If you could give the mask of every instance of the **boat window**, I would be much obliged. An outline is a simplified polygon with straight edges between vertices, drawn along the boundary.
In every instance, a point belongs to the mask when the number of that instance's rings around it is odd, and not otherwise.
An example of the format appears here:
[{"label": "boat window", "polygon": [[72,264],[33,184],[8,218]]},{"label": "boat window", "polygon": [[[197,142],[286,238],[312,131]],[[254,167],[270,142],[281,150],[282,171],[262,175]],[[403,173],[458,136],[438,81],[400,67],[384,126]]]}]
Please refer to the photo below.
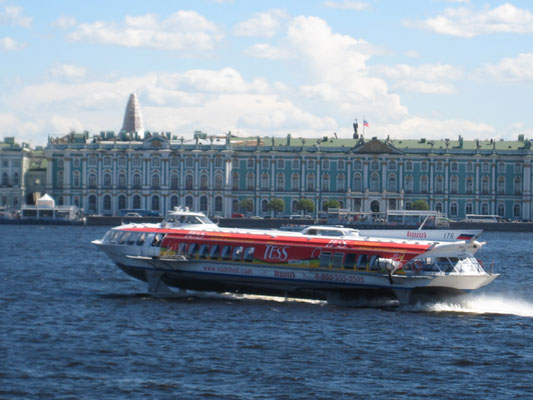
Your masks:
[{"label": "boat window", "polygon": [[123,232],[121,231],[115,231],[113,235],[110,240],[110,243],[117,243],[117,240],[120,235]]},{"label": "boat window", "polygon": [[320,255],[320,261],[319,263],[320,267],[325,268],[329,267],[330,257],[331,259],[331,253],[327,252],[322,252]]},{"label": "boat window", "polygon": [[322,230],[321,232],[320,230],[320,235],[323,236],[343,236],[343,235],[342,231],[334,230]]},{"label": "boat window", "polygon": [[138,246],[142,246],[143,245],[146,238],[146,232],[145,234],[144,232],[140,234],[139,238],[138,238],[136,243]]},{"label": "boat window", "polygon": [[335,252],[337,253],[334,253],[332,261],[332,267],[337,268],[341,268],[342,266],[342,262],[344,257],[344,253],[340,252]]},{"label": "boat window", "polygon": [[371,270],[377,271],[379,267],[378,263],[376,262],[377,258],[377,256],[371,256],[370,258],[369,265]]},{"label": "boat window", "polygon": [[242,261],[243,257],[244,250],[242,246],[238,246],[236,247],[235,247],[233,252],[232,259],[236,261]]},{"label": "boat window", "polygon": [[196,258],[195,257],[198,252],[198,247],[196,243],[192,243],[191,245],[190,243],[188,250],[187,255],[192,258]]},{"label": "boat window", "polygon": [[347,269],[353,269],[357,255],[352,253],[353,254],[348,253],[350,254],[346,254],[346,256],[344,260],[344,268]]},{"label": "boat window", "polygon": [[317,235],[317,233],[316,229],[310,229],[305,232],[308,235]]},{"label": "boat window", "polygon": [[207,258],[207,256],[209,252],[209,246],[204,244],[201,244],[199,250],[199,258],[203,258],[203,259]]},{"label": "boat window", "polygon": [[109,232],[108,230],[102,239],[102,242],[110,241],[110,239],[113,235],[113,231],[111,230],[109,230]]},{"label": "boat window", "polygon": [[363,270],[367,269],[369,259],[368,255],[364,254],[363,254],[359,256],[357,262],[357,269],[361,269]]},{"label": "boat window", "polygon": [[218,259],[220,251],[220,246],[218,245],[213,245],[210,250],[210,254],[209,258],[212,259]]},{"label": "boat window", "polygon": [[162,242],[163,235],[158,233],[158,234],[155,235],[151,245],[154,247],[159,247],[161,244],[161,240]]},{"label": "boat window", "polygon": [[186,253],[187,249],[187,244],[185,243],[180,243],[178,247],[178,254],[182,255]]},{"label": "boat window", "polygon": [[231,246],[225,246],[222,248],[221,255],[222,259],[225,260],[229,260],[231,256]]},{"label": "boat window", "polygon": [[133,245],[135,244],[137,239],[139,235],[140,234],[136,232],[132,232],[127,241],[128,246],[129,245]]},{"label": "boat window", "polygon": [[119,240],[118,241],[119,244],[125,244],[126,241],[130,235],[130,232],[124,232],[121,236]]},{"label": "boat window", "polygon": [[255,249],[254,247],[250,247],[245,249],[244,258],[245,261],[249,262],[253,261],[254,251],[255,253]]}]

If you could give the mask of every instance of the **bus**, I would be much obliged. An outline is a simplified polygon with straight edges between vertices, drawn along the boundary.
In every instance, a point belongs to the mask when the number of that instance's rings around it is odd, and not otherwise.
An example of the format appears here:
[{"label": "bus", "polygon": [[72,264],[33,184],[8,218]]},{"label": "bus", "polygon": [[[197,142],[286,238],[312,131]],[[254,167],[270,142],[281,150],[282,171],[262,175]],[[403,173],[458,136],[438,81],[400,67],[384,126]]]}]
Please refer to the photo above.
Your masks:
[{"label": "bus", "polygon": [[501,222],[502,218],[501,216],[497,215],[482,215],[470,214],[466,214],[466,216],[464,220],[464,222],[473,222],[490,223],[494,223]]}]

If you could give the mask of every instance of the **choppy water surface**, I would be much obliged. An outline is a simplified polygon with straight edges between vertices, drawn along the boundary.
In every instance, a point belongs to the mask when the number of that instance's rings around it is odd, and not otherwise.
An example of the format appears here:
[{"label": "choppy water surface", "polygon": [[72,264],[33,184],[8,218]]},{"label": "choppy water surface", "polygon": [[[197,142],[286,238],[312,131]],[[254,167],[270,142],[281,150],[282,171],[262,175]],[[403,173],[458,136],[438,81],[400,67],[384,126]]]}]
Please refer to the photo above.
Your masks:
[{"label": "choppy water surface", "polygon": [[489,286],[459,303],[441,303],[403,308],[371,305],[357,308],[334,306],[320,302],[290,301],[261,297],[207,296],[182,299],[155,299],[145,294],[145,285],[125,275],[91,244],[90,240],[102,237],[107,228],[97,227],[23,226],[0,226],[1,241],[0,278],[0,399],[120,399],[124,398],[183,399],[275,399],[436,398],[454,399],[505,398],[532,398],[533,391],[533,233],[484,233],[481,238],[489,243],[477,254],[487,263],[493,261],[502,276]]}]

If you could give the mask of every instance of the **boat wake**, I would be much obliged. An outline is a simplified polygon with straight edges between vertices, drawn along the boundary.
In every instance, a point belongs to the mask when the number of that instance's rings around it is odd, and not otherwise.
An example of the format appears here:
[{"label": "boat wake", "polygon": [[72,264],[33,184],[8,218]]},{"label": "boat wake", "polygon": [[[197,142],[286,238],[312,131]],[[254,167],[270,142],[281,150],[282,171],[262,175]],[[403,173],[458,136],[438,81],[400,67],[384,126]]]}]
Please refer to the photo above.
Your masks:
[{"label": "boat wake", "polygon": [[518,298],[508,297],[501,295],[490,295],[485,294],[481,295],[471,295],[461,298],[433,303],[417,304],[414,311],[435,312],[461,313],[470,314],[485,314],[514,315],[524,317],[533,317],[533,302]]}]

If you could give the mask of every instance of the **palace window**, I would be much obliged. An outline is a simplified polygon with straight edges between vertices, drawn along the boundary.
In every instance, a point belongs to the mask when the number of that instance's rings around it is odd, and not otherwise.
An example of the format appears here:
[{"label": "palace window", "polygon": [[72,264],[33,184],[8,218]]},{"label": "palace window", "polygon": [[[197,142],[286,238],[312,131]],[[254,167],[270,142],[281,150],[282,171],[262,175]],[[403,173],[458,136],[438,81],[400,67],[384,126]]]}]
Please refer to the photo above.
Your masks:
[{"label": "palace window", "polygon": [[312,173],[308,173],[306,177],[306,190],[309,191],[314,191],[315,189],[315,175]]},{"label": "palace window", "polygon": [[296,191],[299,190],[299,174],[295,173],[293,173],[291,177],[291,189],[292,191]]},{"label": "palace window", "polygon": [[457,194],[458,192],[458,177],[456,176],[452,176],[450,179],[450,192],[453,194]]},{"label": "palace window", "polygon": [[370,183],[369,188],[370,192],[378,192],[379,190],[379,175],[376,173],[372,173],[371,177],[370,178]]},{"label": "palace window", "polygon": [[193,188],[193,177],[191,174],[187,174],[185,177],[185,189],[190,190],[194,189]]},{"label": "palace window", "polygon": [[133,176],[133,188],[136,189],[140,189],[141,187],[141,179],[140,174],[136,173]]},{"label": "palace window", "polygon": [[205,190],[208,188],[208,178],[207,174],[202,174],[200,177],[200,189]]},{"label": "palace window", "polygon": [[414,180],[412,175],[406,175],[405,180],[405,192],[408,193],[413,193]]},{"label": "palace window", "polygon": [[126,175],[124,173],[120,173],[118,179],[118,188],[121,189],[125,189],[126,187]]},{"label": "palace window", "polygon": [[205,168],[209,167],[208,166],[208,158],[206,157],[201,157],[200,160],[200,167]]},{"label": "palace window", "polygon": [[505,182],[505,178],[503,176],[499,176],[497,182],[497,194],[505,194],[505,186],[506,186]]},{"label": "palace window", "polygon": [[285,180],[284,174],[283,173],[279,173],[277,174],[276,183],[276,189],[279,190],[284,190]]},{"label": "palace window", "polygon": [[522,181],[520,177],[515,177],[513,181],[514,190],[514,194],[517,195],[523,194],[522,193]]},{"label": "palace window", "polygon": [[465,206],[465,214],[473,214],[473,206],[471,202],[467,202]]},{"label": "palace window", "polygon": [[362,170],[362,164],[361,160],[358,159],[354,161],[354,170]]},{"label": "palace window", "polygon": [[239,173],[236,171],[235,170],[232,174],[232,189],[234,190],[238,190],[239,188]]},{"label": "palace window", "polygon": [[337,191],[339,192],[343,192],[346,190],[345,185],[345,176],[343,173],[339,173],[337,176]]},{"label": "palace window", "polygon": [[215,175],[215,189],[219,189],[217,190],[223,189],[223,176],[219,173]]},{"label": "palace window", "polygon": [[428,178],[426,175],[422,175],[420,179],[420,192],[423,193],[427,193],[428,191]]},{"label": "palace window", "polygon": [[108,156],[105,156],[103,159],[103,166],[106,167],[110,167],[112,164],[112,158]]},{"label": "palace window", "polygon": [[255,186],[255,175],[253,172],[249,172],[246,176],[246,182],[247,190],[254,190]]},{"label": "palace window", "polygon": [[174,190],[178,190],[179,186],[179,178],[177,173],[175,173],[171,175],[170,182],[170,189]]},{"label": "palace window", "polygon": [[127,158],[124,156],[120,156],[118,159],[118,166],[121,167],[125,167],[127,163]]},{"label": "palace window", "polygon": [[158,189],[160,185],[160,177],[158,173],[152,175],[151,185],[153,189]]},{"label": "palace window", "polygon": [[469,194],[473,194],[474,182],[473,178],[470,175],[466,180],[466,193]]},{"label": "palace window", "polygon": [[395,174],[391,174],[388,176],[387,187],[387,191],[391,192],[395,192],[398,190],[397,185],[397,181],[396,176]]},{"label": "palace window", "polygon": [[358,192],[362,192],[362,177],[360,173],[356,173],[354,176],[353,189],[353,191]]},{"label": "palace window", "polygon": [[485,175],[482,179],[482,194],[489,194],[489,178],[486,176]]},{"label": "palace window", "polygon": [[254,166],[254,160],[253,158],[249,158],[247,161],[247,167],[249,168],[253,168]]},{"label": "palace window", "polygon": [[216,196],[215,199],[215,212],[222,212],[223,210],[223,200],[221,196]]},{"label": "palace window", "polygon": [[179,167],[179,158],[176,156],[171,156],[170,159],[170,167]]},{"label": "palace window", "polygon": [[321,190],[324,191],[330,191],[330,178],[329,174],[325,173],[326,174],[322,174],[321,185]]}]

